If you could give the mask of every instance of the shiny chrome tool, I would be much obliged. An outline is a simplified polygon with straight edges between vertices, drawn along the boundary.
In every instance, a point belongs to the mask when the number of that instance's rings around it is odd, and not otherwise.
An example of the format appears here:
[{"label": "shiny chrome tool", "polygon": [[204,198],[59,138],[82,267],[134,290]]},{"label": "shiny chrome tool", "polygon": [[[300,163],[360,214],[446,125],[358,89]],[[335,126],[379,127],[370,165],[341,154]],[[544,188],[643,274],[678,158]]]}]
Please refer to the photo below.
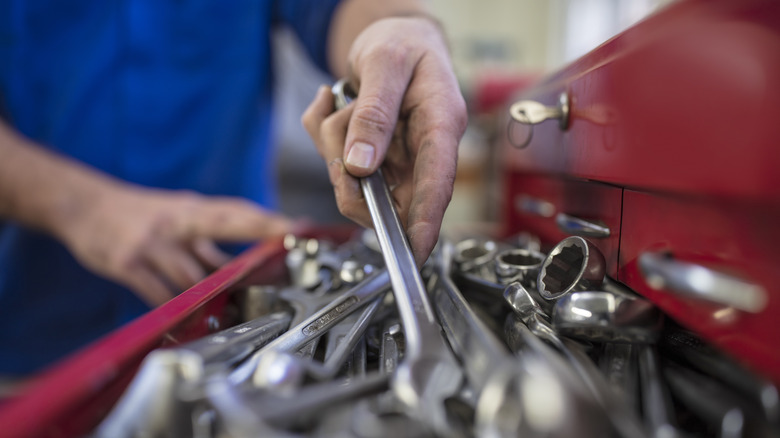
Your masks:
[{"label": "shiny chrome tool", "polygon": [[155,350],[146,357],[136,377],[112,411],[94,432],[96,437],[179,436],[192,436],[191,426],[192,402],[203,397],[204,386],[210,376],[224,371],[237,362],[268,342],[289,326],[291,316],[285,312],[277,312],[227,329],[176,348]]},{"label": "shiny chrome tool", "polygon": [[262,355],[274,350],[293,353],[312,340],[319,337],[347,316],[378,297],[389,289],[389,276],[386,270],[382,269],[376,271],[350,289],[337,296],[328,304],[302,322],[281,335],[256,353],[232,372],[230,378],[232,383],[237,384],[247,380],[254,374]]},{"label": "shiny chrome tool", "polygon": [[571,292],[558,300],[553,308],[552,323],[557,332],[570,337],[597,342],[623,342],[652,343],[657,341],[664,322],[663,314],[650,302],[640,297],[617,294],[605,291]]},{"label": "shiny chrome tool", "polygon": [[513,248],[515,249],[504,250],[496,255],[495,268],[497,279],[500,283],[507,284],[514,281],[518,281],[528,288],[535,288],[539,270],[546,257],[545,255],[540,252],[522,248]]},{"label": "shiny chrome tool", "polygon": [[[428,423],[438,432],[445,434],[451,431],[451,424],[447,421],[444,400],[458,392],[463,373],[442,336],[408,241],[381,170],[360,180],[362,190],[368,206],[393,289],[395,299],[406,336],[405,358],[392,378],[392,387],[395,394],[407,407],[410,415]],[[344,108],[354,94],[349,92],[347,80],[342,79],[335,84],[332,90],[335,97],[336,109]]]},{"label": "shiny chrome tool", "polygon": [[572,291],[593,290],[598,290],[605,276],[605,260],[603,255],[597,247],[582,237],[572,236],[562,240],[551,250],[540,269],[537,281],[538,291],[545,300],[555,300]]}]

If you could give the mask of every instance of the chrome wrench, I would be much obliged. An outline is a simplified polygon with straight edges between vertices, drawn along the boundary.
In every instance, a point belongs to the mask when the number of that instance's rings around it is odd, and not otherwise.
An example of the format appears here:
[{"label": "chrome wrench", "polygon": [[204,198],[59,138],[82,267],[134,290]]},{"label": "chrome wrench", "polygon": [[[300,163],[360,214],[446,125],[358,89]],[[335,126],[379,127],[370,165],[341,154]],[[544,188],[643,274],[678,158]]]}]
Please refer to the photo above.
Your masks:
[{"label": "chrome wrench", "polygon": [[[391,383],[393,391],[406,406],[410,415],[430,424],[436,431],[446,435],[451,432],[445,409],[444,401],[458,392],[462,378],[462,371],[442,337],[440,327],[436,320],[425,290],[406,235],[402,226],[381,170],[361,179],[361,187],[368,206],[393,289],[394,295],[406,336],[406,355],[393,377]],[[333,90],[337,110],[348,105],[349,97],[346,80],[342,79],[335,84]]]},{"label": "chrome wrench", "polygon": [[255,353],[252,357],[237,368],[230,376],[231,383],[238,384],[247,380],[253,375],[262,356],[270,351],[294,352],[310,341],[320,336],[348,315],[371,301],[389,289],[389,276],[386,270],[382,269],[371,274],[355,286],[334,298],[330,303],[302,322],[296,325]]}]

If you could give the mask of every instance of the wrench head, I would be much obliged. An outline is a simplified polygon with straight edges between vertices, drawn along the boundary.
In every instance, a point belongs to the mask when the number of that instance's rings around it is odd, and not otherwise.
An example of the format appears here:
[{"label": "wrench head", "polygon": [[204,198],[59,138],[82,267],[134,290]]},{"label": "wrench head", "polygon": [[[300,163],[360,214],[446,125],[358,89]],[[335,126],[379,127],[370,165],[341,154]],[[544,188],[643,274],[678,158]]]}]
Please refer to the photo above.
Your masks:
[{"label": "wrench head", "polygon": [[306,375],[306,368],[300,359],[292,354],[280,351],[272,350],[262,355],[259,360],[251,381],[255,387],[266,389],[278,394],[287,395],[294,394],[303,383]]},{"label": "wrench head", "polygon": [[537,280],[537,285],[540,295],[547,300],[555,300],[573,291],[585,290],[599,287],[602,283],[605,275],[606,263],[603,255],[595,245],[579,236],[571,236],[558,243],[550,252],[540,268]]},{"label": "wrench head", "polygon": [[536,300],[532,297],[527,289],[519,282],[514,282],[507,286],[503,294],[505,300],[520,317],[524,320],[526,320],[534,315],[546,316],[544,312]]},{"label": "wrench head", "polygon": [[598,342],[625,342],[652,343],[658,339],[663,323],[663,314],[650,302],[644,299],[622,296],[603,291],[585,291],[572,293],[559,299],[554,308],[552,322],[556,330],[565,335],[579,339]]},{"label": "wrench head", "polygon": [[409,415],[431,425],[439,433],[448,434],[451,425],[445,406],[445,400],[458,393],[462,383],[463,373],[461,368],[451,355],[437,354],[430,354],[411,360],[405,360],[397,369],[391,382],[392,388],[397,397],[406,405]]}]

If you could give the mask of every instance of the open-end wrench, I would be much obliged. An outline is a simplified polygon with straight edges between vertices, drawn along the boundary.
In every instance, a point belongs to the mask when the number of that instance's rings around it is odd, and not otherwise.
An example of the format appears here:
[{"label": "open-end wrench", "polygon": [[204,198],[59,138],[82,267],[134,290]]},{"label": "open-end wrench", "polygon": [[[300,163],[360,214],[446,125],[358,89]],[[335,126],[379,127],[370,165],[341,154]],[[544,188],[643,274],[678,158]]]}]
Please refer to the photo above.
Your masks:
[{"label": "open-end wrench", "polygon": [[487,382],[476,409],[475,426],[477,436],[493,438],[526,437],[608,436],[610,426],[606,412],[597,405],[586,387],[569,363],[563,360],[558,353],[531,333],[516,316],[511,315],[507,320],[508,340],[513,349],[523,350],[516,358],[516,363],[505,362],[504,366],[498,367]]},{"label": "open-end wrench", "polygon": [[230,378],[233,383],[237,384],[247,380],[253,375],[262,356],[270,351],[277,351],[293,353],[310,341],[319,337],[345,317],[390,289],[389,275],[386,270],[382,269],[376,271],[368,276],[361,282],[336,297],[314,314],[302,322],[294,326],[258,351],[247,361],[243,363],[231,374]]},{"label": "open-end wrench", "polygon": [[437,277],[433,289],[435,304],[435,309],[448,340],[454,351],[463,364],[467,379],[474,392],[475,397],[479,397],[488,381],[498,368],[504,366],[504,362],[513,361],[511,355],[503,342],[498,339],[479,318],[458,290],[450,277],[450,250],[451,246],[442,238],[435,253]]},{"label": "open-end wrench", "polygon": [[271,340],[289,325],[290,315],[284,311],[255,319],[176,348],[155,350],[147,356],[136,376],[125,393],[96,431],[96,436],[102,437],[147,436],[187,436],[192,434],[190,418],[191,402],[203,396],[201,387],[209,376],[228,367]]},{"label": "open-end wrench", "polygon": [[364,308],[362,312],[356,312],[350,315],[328,331],[328,339],[323,363],[311,362],[307,363],[307,368],[309,375],[319,380],[327,380],[336,376],[353,351],[382,305],[382,297],[378,297]]},{"label": "open-end wrench", "polygon": [[[613,392],[601,373],[579,345],[569,339],[561,338],[552,328],[547,320],[536,311],[533,306],[527,306],[524,314],[520,308],[514,308],[516,321],[506,325],[507,335],[511,346],[515,351],[519,346],[529,344],[527,336],[521,336],[529,331],[551,345],[563,355],[569,362],[593,395],[595,400],[605,411],[610,413],[609,418],[618,433],[625,437],[642,437],[644,433],[635,414],[629,410],[617,394]],[[526,291],[520,283],[513,283],[512,287],[519,293]],[[525,300],[534,301],[529,295]],[[506,294],[511,296],[516,294]]]},{"label": "open-end wrench", "polygon": [[[399,399],[406,404],[410,415],[430,423],[435,430],[443,434],[451,432],[443,400],[456,394],[462,380],[462,371],[442,337],[408,241],[380,169],[379,170],[373,174],[360,179],[361,187],[369,209],[391,283],[406,337],[406,351],[404,359],[392,379],[392,386]],[[341,80],[333,88],[337,109],[343,108],[347,102],[346,80]]]},{"label": "open-end wrench", "polygon": [[[323,290],[318,293],[314,293],[295,287],[283,288],[279,293],[279,297],[286,302],[295,310],[295,314],[291,323],[292,326],[299,324],[318,311],[332,301],[332,295]],[[316,349],[319,338],[315,338],[299,349],[296,354],[301,357],[307,359],[312,357]]]},{"label": "open-end wrench", "polygon": [[239,397],[261,422],[278,427],[289,427],[306,422],[314,416],[324,410],[345,403],[352,402],[366,396],[377,394],[389,389],[390,377],[382,373],[375,372],[359,379],[342,379],[318,383],[303,387],[291,397],[282,396],[256,391],[251,392],[237,388]]}]

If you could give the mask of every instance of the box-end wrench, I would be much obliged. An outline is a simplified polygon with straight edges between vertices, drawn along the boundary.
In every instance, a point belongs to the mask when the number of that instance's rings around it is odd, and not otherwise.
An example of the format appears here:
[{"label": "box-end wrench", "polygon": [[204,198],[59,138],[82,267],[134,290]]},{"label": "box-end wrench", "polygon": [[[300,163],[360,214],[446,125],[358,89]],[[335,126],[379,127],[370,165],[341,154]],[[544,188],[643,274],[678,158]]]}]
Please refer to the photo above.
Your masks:
[{"label": "box-end wrench", "polygon": [[[619,435],[625,437],[642,437],[644,433],[635,414],[629,410],[617,394],[612,391],[604,377],[595,365],[578,344],[568,339],[559,337],[550,324],[533,306],[513,307],[516,321],[508,322],[505,326],[507,336],[510,347],[515,352],[524,345],[535,345],[526,334],[531,333],[551,345],[565,357],[580,376],[582,381],[591,392],[595,401],[609,413],[609,418]],[[513,296],[516,302],[518,295],[527,294],[526,290],[518,281],[509,286],[514,291],[505,294],[508,299]],[[533,298],[528,295],[521,301],[533,302]]]},{"label": "box-end wrench", "polygon": [[475,431],[477,436],[494,438],[525,437],[613,436],[609,432],[611,426],[604,411],[595,403],[586,386],[571,366],[555,351],[531,333],[516,316],[510,315],[507,321],[508,340],[513,350],[523,350],[515,359],[515,363],[509,362],[497,368],[488,380],[478,403],[475,418]]},{"label": "box-end wrench", "polygon": [[[401,401],[406,404],[410,415],[430,423],[434,430],[443,434],[451,432],[450,423],[447,419],[444,401],[458,392],[462,377],[462,371],[442,337],[412,253],[411,248],[399,218],[381,170],[361,179],[361,187],[369,209],[391,283],[406,337],[406,354],[392,380],[393,390]],[[333,88],[337,110],[343,108],[348,102],[349,96],[347,80],[341,79]]]}]

